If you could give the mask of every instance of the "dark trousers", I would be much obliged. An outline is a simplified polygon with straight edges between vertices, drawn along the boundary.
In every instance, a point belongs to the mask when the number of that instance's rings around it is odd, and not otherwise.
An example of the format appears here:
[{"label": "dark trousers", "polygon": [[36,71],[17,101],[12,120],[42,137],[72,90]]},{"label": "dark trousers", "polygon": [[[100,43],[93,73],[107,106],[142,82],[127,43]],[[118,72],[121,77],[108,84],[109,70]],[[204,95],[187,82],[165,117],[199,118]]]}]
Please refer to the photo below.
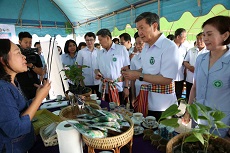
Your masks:
[{"label": "dark trousers", "polygon": [[148,110],[148,116],[154,116],[156,119],[157,122],[160,118],[162,113],[162,111],[152,111]]},{"label": "dark trousers", "polygon": [[186,81],[186,99],[189,100],[190,92],[193,84],[189,82]]},{"label": "dark trousers", "polygon": [[[120,105],[126,105],[126,103],[124,97],[123,92],[118,92],[120,101]],[[105,100],[106,102],[110,102],[109,97],[109,95],[107,94],[105,94]]]},{"label": "dark trousers", "polygon": [[99,85],[94,85],[90,86],[85,86],[91,88],[92,92],[92,94],[97,94],[97,98],[98,96],[100,100],[101,98],[101,93],[99,91]]},{"label": "dark trousers", "polygon": [[[184,81],[175,81],[175,90],[177,99],[180,99],[182,96],[183,89],[184,85]],[[179,104],[180,104],[179,100],[178,103]]]}]

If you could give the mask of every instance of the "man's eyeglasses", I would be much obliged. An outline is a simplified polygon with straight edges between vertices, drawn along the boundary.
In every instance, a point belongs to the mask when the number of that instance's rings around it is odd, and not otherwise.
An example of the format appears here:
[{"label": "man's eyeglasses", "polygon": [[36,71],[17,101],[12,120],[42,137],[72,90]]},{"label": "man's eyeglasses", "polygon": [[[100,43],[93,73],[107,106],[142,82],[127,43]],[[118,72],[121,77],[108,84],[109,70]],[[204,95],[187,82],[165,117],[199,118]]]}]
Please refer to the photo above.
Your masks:
[{"label": "man's eyeglasses", "polygon": [[124,42],[120,42],[121,45],[123,45],[127,42],[125,40]]},{"label": "man's eyeglasses", "polygon": [[89,42],[93,42],[95,40],[93,39],[87,39],[84,41]]}]

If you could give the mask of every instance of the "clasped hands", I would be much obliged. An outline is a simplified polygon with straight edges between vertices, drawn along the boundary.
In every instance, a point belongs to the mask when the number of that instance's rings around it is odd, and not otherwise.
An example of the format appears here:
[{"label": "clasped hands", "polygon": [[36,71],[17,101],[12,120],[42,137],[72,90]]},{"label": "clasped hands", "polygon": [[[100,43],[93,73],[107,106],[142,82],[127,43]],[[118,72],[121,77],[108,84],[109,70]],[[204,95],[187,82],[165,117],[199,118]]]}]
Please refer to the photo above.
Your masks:
[{"label": "clasped hands", "polygon": [[131,70],[124,67],[121,69],[121,73],[125,79],[129,80],[133,80],[133,81],[139,78],[141,74],[141,72],[136,70]]}]

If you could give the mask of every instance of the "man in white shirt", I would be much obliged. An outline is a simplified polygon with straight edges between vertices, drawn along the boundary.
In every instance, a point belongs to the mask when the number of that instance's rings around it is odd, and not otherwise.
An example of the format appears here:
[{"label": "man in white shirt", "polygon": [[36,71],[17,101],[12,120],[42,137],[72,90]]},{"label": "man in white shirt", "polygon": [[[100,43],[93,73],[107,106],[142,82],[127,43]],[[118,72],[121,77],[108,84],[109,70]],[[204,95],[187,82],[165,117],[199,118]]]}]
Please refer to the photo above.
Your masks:
[{"label": "man in white shirt", "polygon": [[125,46],[127,50],[129,53],[129,55],[133,52],[134,48],[132,46],[131,40],[131,36],[127,33],[123,33],[119,36],[120,40],[120,44]]},{"label": "man in white shirt", "polygon": [[[178,58],[178,67],[176,79],[174,80],[175,82],[175,90],[177,98],[178,99],[180,99],[182,96],[183,89],[184,85],[184,81],[185,77],[184,78],[185,69],[183,64],[184,58],[187,52],[187,46],[186,48],[183,44],[186,39],[186,34],[187,36],[186,30],[183,28],[178,28],[175,32],[175,36],[174,41],[178,48],[179,55]],[[180,104],[180,101],[178,101],[178,104]]]},{"label": "man in white shirt", "polygon": [[[139,70],[141,67],[141,55],[142,49],[143,49],[145,44],[141,38],[139,36],[137,31],[134,35],[135,41],[135,47],[137,51],[136,55],[131,59],[130,65],[130,69],[133,70]],[[132,103],[134,103],[135,100],[137,96],[136,93],[138,92],[139,94],[140,86],[141,85],[135,85],[135,80],[132,80],[131,83],[131,94],[130,92],[131,98],[130,98]]]},{"label": "man in white shirt", "polygon": [[196,59],[198,55],[208,52],[208,51],[205,46],[205,44],[203,40],[203,34],[202,32],[198,34],[197,33],[196,40],[196,46],[188,50],[187,54],[186,55],[183,63],[186,69],[186,99],[189,99],[190,91],[193,84],[194,67],[195,65]]},{"label": "man in white shirt", "polygon": [[148,12],[144,12],[137,17],[135,21],[139,36],[145,43],[144,47],[141,54],[141,69],[137,70],[129,70],[123,69],[122,73],[125,78],[131,80],[136,80],[136,83],[141,85],[140,93],[136,93],[138,96],[135,102],[134,107],[135,111],[139,111],[143,113],[145,117],[147,115],[155,116],[158,121],[163,111],[176,102],[176,96],[174,88],[174,80],[176,76],[178,68],[178,55],[177,46],[170,40],[165,37],[163,33],[160,32],[159,21],[159,16],[155,13]]},{"label": "man in white shirt", "polygon": [[83,71],[83,76],[85,77],[84,82],[84,83],[86,87],[90,87],[92,89],[92,93],[96,93],[99,98],[101,97],[101,95],[99,91],[99,86],[100,80],[96,80],[94,71],[96,66],[96,62],[97,55],[99,50],[95,47],[94,46],[95,41],[96,37],[95,33],[89,32],[84,35],[86,36],[84,36],[87,47],[84,48],[79,51],[77,56],[76,61],[77,62],[79,66],[85,65],[89,67],[88,68],[84,68]]},{"label": "man in white shirt", "polygon": [[121,74],[121,68],[124,67],[128,69],[128,67],[130,63],[128,52],[126,48],[122,45],[119,45],[112,42],[112,37],[110,31],[107,29],[102,29],[97,32],[98,39],[103,49],[98,53],[97,58],[97,64],[95,70],[96,79],[102,79],[102,83],[99,89],[103,89],[103,93],[102,99],[105,99],[105,101],[110,102],[113,100],[114,103],[115,101],[118,105],[121,104],[125,104],[124,99],[129,96],[129,81],[127,80],[123,80],[123,78]]}]

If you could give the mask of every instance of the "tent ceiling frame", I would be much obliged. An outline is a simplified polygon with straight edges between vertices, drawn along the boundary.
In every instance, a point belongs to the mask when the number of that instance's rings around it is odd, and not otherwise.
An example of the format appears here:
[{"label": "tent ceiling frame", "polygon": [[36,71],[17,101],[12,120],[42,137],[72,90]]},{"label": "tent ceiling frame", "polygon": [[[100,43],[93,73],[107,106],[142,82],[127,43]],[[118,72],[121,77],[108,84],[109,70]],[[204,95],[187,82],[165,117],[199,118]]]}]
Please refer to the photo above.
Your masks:
[{"label": "tent ceiling frame", "polygon": [[60,12],[61,10],[61,12],[69,23],[70,23],[71,26],[74,33],[74,25],[73,24],[64,12],[54,1],[55,0],[50,0],[52,4],[53,3],[55,6],[56,7],[57,7]]},{"label": "tent ceiling frame", "polygon": [[78,23],[75,27],[74,25],[74,28],[78,28],[80,26],[88,24],[91,22],[92,22],[106,18],[113,16],[113,15],[128,11],[142,6],[156,2],[158,1],[156,0],[146,0],[145,2],[131,5],[127,7],[120,10],[117,10],[106,14],[93,19],[89,20],[86,21],[81,23],[79,21]]}]

